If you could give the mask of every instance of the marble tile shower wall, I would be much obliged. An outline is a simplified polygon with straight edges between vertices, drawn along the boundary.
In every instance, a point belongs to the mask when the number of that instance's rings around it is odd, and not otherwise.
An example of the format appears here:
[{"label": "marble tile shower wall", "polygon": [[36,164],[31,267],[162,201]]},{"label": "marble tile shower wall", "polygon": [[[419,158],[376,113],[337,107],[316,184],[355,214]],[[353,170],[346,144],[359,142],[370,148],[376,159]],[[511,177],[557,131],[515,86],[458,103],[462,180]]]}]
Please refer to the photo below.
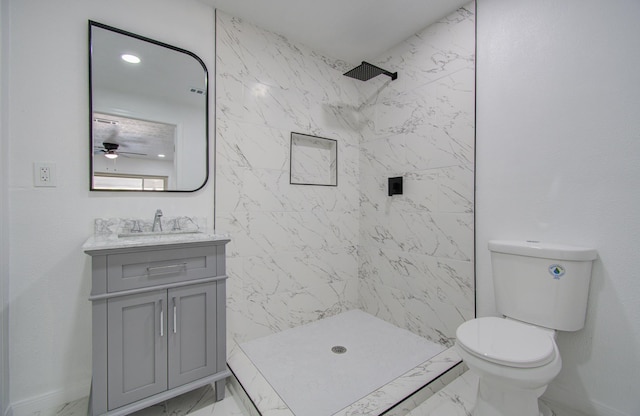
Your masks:
[{"label": "marble tile shower wall", "polygon": [[[321,55],[287,39],[220,12],[217,16],[216,120],[217,124],[216,227],[234,235],[228,251],[228,306],[230,339],[241,342],[357,307],[444,345],[450,345],[458,324],[474,315],[473,256],[474,82],[474,8],[470,4],[394,48],[374,63],[401,74],[393,83],[381,76],[365,83],[341,76],[351,65]],[[289,147],[291,131],[338,140],[338,187],[289,185]],[[386,182],[389,176],[404,176],[404,196],[387,197]]]},{"label": "marble tile shower wall", "polygon": [[[322,56],[303,46],[218,11],[217,18],[216,120],[217,124],[216,228],[230,232],[233,237],[228,247],[228,318],[230,337],[240,342],[296,326],[358,307],[358,263],[357,256],[359,213],[359,151],[361,116],[356,110],[361,98],[353,82],[342,75],[348,68],[345,63]],[[338,187],[289,185],[289,148],[291,132],[310,134],[338,140]]]},{"label": "marble tile shower wall", "polygon": [[[364,129],[360,152],[360,205],[359,290],[364,310],[406,329],[448,346],[452,345],[457,325],[474,316],[473,251],[474,145],[474,92],[475,6],[470,4],[432,25],[391,50],[375,63],[380,66],[400,73],[397,81],[379,80],[361,85],[366,105],[363,111],[368,123]],[[404,176],[404,195],[387,197],[387,177]]]}]

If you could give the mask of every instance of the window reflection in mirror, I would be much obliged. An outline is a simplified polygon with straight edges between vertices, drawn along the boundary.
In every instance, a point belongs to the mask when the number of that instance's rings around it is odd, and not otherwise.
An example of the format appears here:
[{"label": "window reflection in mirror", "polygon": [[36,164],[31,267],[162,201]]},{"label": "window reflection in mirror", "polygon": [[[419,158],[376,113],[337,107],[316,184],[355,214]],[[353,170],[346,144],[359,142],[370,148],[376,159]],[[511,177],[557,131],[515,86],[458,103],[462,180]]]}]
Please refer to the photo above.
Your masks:
[{"label": "window reflection in mirror", "polygon": [[94,173],[94,188],[97,190],[130,190],[141,191],[145,190],[162,191],[167,190],[167,177],[160,177],[129,175],[111,175],[98,173]]},{"label": "window reflection in mirror", "polygon": [[[207,71],[203,62],[191,52],[98,23],[90,21],[90,46],[91,162],[91,190],[193,191],[202,188],[208,179],[208,98]],[[162,182],[151,183],[160,177]]]}]

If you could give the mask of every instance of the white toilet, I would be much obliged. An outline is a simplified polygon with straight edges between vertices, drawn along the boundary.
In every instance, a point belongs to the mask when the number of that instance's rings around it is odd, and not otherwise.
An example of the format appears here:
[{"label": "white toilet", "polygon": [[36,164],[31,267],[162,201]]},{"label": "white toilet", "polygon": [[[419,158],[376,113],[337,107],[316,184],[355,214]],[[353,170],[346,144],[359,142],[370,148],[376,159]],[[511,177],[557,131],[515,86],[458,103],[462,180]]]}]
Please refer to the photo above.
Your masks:
[{"label": "white toilet", "polygon": [[562,363],[555,339],[555,330],[574,331],[581,329],[584,325],[592,264],[597,256],[596,250],[587,248],[527,241],[494,241],[489,242],[492,263],[494,287],[497,309],[505,318],[487,317],[470,320],[459,326],[456,335],[456,350],[472,372],[480,376],[476,402],[473,412],[473,416],[545,416],[551,414],[546,407],[539,405],[538,400],[548,385],[559,373]]}]

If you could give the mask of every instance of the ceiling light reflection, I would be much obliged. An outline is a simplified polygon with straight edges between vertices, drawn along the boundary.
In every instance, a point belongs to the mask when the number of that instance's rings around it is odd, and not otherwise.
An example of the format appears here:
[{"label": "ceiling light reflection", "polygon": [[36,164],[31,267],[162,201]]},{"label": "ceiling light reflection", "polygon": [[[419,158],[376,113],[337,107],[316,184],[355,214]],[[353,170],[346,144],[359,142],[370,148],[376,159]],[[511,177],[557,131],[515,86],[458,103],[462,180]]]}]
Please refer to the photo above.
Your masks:
[{"label": "ceiling light reflection", "polygon": [[141,62],[140,58],[134,55],[128,54],[124,54],[120,56],[125,62],[136,64]]}]

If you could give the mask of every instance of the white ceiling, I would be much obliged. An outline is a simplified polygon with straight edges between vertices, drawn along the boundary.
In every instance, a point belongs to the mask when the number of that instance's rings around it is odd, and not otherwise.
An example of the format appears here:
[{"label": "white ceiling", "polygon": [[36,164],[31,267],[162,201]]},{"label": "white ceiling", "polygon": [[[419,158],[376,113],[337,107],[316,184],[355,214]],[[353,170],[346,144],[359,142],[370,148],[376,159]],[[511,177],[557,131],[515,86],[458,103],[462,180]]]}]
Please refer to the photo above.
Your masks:
[{"label": "white ceiling", "polygon": [[290,39],[304,44],[330,57],[342,59],[349,63],[356,64],[363,60],[373,59],[412,35],[469,2],[469,0],[200,0],[233,16],[239,17],[258,26],[285,36]]}]

